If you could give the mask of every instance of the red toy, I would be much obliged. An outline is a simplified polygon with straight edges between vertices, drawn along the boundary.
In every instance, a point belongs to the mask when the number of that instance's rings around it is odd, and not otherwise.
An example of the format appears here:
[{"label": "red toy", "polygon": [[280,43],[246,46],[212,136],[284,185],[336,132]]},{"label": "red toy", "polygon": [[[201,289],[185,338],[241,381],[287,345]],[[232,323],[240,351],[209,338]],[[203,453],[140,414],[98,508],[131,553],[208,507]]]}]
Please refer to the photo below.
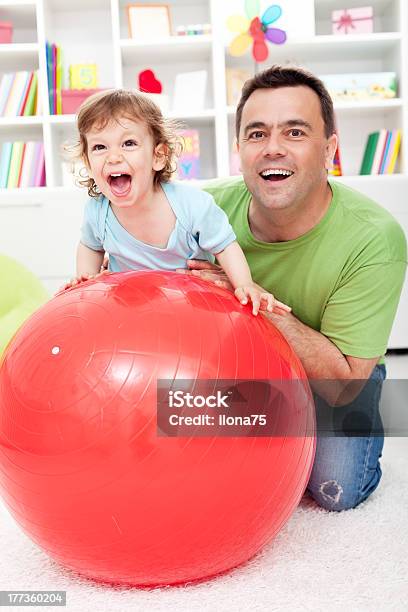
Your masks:
[{"label": "red toy", "polygon": [[153,71],[148,69],[139,73],[138,79],[139,83],[139,90],[142,92],[160,94],[162,93],[162,85],[160,81],[156,77]]},{"label": "red toy", "polygon": [[[261,316],[253,317],[250,306],[241,306],[232,294],[194,277],[157,271],[110,274],[63,292],[39,309],[20,329],[7,348],[0,369],[0,490],[10,511],[27,534],[52,557],[67,567],[99,581],[137,585],[163,585],[181,583],[215,575],[246,561],[277,533],[293,512],[307,484],[314,457],[314,406],[301,364],[281,334]],[[258,379],[301,380],[305,399],[296,409],[296,435],[281,437],[159,437],[156,424],[156,379]]]}]

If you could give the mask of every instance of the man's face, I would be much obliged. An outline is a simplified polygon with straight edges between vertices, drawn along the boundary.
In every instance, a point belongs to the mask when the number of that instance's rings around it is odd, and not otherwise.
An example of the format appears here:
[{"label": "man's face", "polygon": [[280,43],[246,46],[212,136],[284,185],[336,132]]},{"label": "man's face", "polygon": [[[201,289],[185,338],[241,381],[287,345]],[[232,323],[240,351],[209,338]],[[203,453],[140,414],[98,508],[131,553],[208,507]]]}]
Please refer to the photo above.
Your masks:
[{"label": "man's face", "polygon": [[242,170],[245,182],[253,197],[254,204],[269,209],[280,210],[295,206],[307,205],[308,198],[313,196],[317,189],[328,181],[326,171],[330,167],[335,150],[337,140],[334,134],[327,140],[324,131],[324,127],[319,98],[313,90],[305,86],[298,86],[273,89],[258,89],[250,95],[243,109],[238,145]]}]

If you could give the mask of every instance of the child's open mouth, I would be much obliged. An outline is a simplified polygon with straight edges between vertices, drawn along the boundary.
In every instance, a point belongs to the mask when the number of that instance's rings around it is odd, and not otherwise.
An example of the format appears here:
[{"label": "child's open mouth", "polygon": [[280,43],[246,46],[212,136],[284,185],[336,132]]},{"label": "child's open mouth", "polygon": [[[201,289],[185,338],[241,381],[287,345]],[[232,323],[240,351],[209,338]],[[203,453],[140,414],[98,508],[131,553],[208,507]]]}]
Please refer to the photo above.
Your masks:
[{"label": "child's open mouth", "polygon": [[132,180],[130,175],[125,173],[112,173],[108,178],[108,182],[111,190],[114,195],[119,197],[126,195],[130,191],[131,185]]},{"label": "child's open mouth", "polygon": [[261,172],[260,175],[264,180],[276,182],[277,181],[282,181],[292,176],[294,173],[293,171],[284,169],[268,169]]}]

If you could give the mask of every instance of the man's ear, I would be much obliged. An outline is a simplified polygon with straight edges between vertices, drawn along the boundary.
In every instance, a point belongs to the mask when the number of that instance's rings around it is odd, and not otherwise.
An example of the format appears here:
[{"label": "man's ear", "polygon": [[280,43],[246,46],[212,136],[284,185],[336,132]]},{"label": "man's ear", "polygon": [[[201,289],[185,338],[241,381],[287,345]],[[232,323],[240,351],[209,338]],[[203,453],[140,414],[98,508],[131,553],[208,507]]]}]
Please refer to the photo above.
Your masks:
[{"label": "man's ear", "polygon": [[334,132],[328,139],[326,144],[325,153],[325,169],[329,171],[332,167],[334,156],[337,148],[338,142],[338,137]]},{"label": "man's ear", "polygon": [[167,161],[168,153],[168,147],[164,143],[160,143],[154,148],[153,165],[153,170],[158,171],[162,170],[165,166]]}]

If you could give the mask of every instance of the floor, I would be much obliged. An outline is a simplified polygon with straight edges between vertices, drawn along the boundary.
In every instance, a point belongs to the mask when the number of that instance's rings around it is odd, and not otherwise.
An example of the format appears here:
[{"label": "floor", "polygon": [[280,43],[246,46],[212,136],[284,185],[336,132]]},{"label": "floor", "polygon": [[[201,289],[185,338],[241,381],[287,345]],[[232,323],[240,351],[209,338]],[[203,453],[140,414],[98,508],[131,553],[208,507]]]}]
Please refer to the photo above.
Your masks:
[{"label": "floor", "polygon": [[[321,510],[308,496],[304,497],[294,514],[275,539],[247,564],[213,580],[185,587],[150,590],[111,588],[85,580],[67,571],[52,561],[27,538],[0,503],[0,590],[64,590],[67,594],[67,611],[72,612],[125,612],[133,610],[172,612],[253,612],[306,612],[343,612],[348,609],[352,612],[400,612],[407,609],[408,593],[408,437],[386,438],[382,461],[383,475],[381,485],[371,497],[357,508],[348,512],[332,513]],[[388,357],[388,374],[391,379],[408,378],[408,354]],[[35,607],[44,611],[57,608]]]}]

